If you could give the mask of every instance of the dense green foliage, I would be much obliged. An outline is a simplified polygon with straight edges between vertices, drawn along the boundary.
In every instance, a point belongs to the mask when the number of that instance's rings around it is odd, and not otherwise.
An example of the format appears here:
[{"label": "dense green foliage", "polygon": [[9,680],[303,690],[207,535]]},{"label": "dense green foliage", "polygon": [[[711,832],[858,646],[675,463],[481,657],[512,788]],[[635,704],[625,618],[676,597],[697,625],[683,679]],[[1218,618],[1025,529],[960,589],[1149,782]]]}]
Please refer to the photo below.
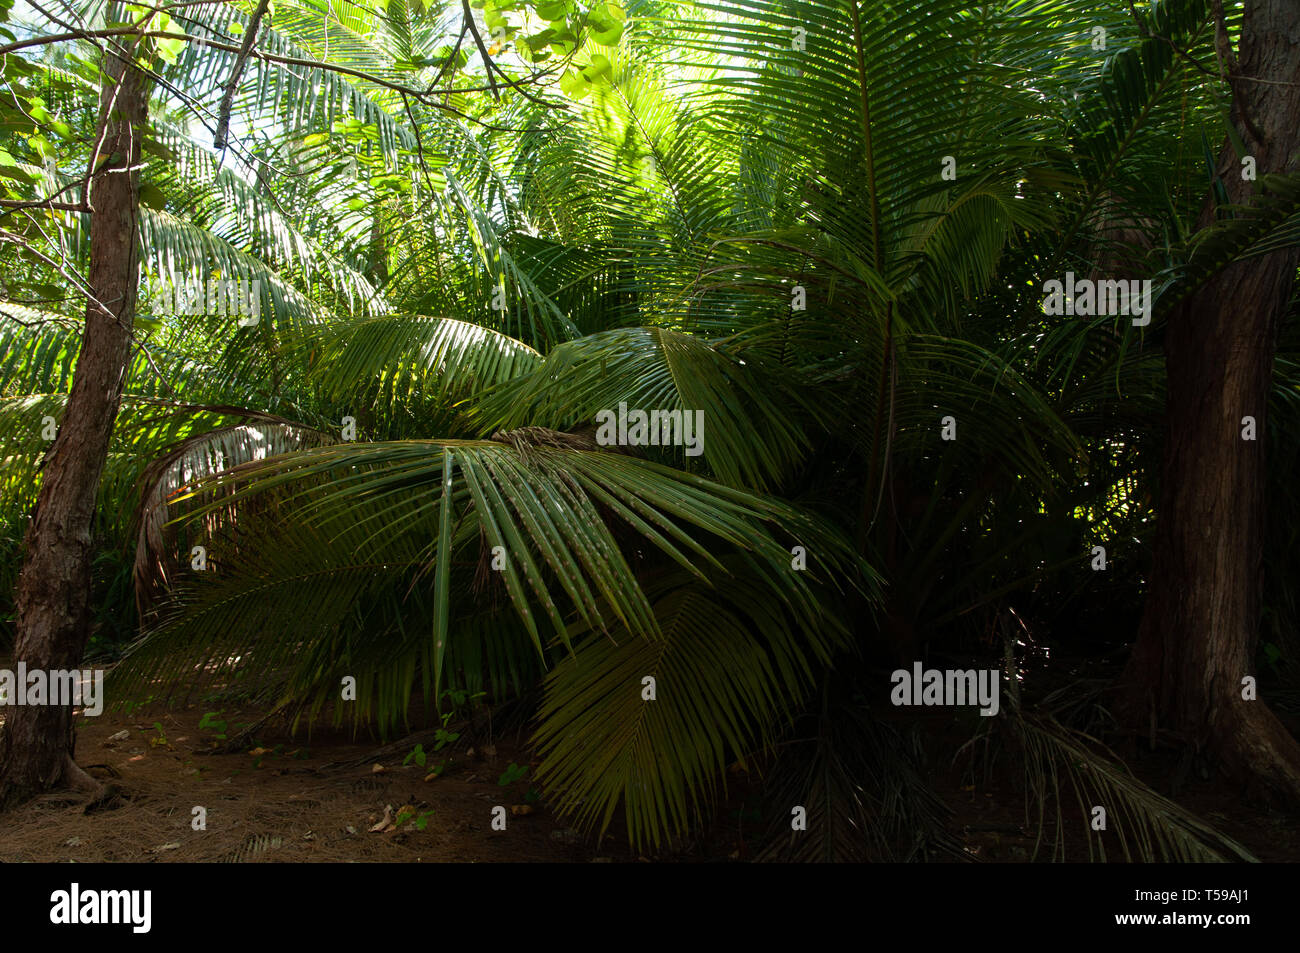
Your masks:
[{"label": "dense green foliage", "polygon": [[[920,784],[912,740],[873,717],[894,661],[938,655],[1001,668],[1008,649],[1028,668],[1027,634],[1098,655],[1130,636],[1147,569],[1163,402],[1162,326],[1170,305],[1228,262],[1297,238],[1300,182],[1259,172],[1276,204],[1196,230],[1212,149],[1226,134],[1224,90],[1189,60],[1214,61],[1209,3],[1189,0],[1140,7],[1059,0],[880,2],[765,0],[580,6],[569,0],[491,0],[476,13],[500,41],[496,80],[458,44],[460,9],[404,0],[277,0],[263,47],[363,74],[250,60],[235,100],[232,148],[218,155],[192,102],[215,104],[235,57],[192,38],[240,35],[254,3],[173,15],[190,41],[159,40],[142,214],[139,338],[100,500],[96,649],[125,657],[109,684],[125,700],[213,681],[268,698],[292,712],[357,720],[390,735],[454,687],[500,700],[538,690],[539,778],[557,806],[600,828],[623,810],[633,839],[658,844],[706,819],[731,762],[767,751],[774,802],[808,804],[827,837],[799,849],[837,856],[927,856],[946,849],[939,805]],[[0,593],[9,598],[44,447],[42,417],[58,418],[75,363],[81,300],[51,261],[84,269],[87,217],[77,212],[0,210],[0,223],[44,254],[4,246],[0,316]],[[4,58],[5,77],[29,108],[0,102],[0,191],[15,200],[77,186],[92,139],[99,74],[89,45],[67,43]],[[1290,330],[1276,369],[1270,574],[1296,578],[1296,448],[1276,435],[1300,432],[1300,342]],[[1155,320],[1045,316],[1042,283],[1065,273],[1154,279]],[[704,411],[704,455],[657,447],[613,454],[593,440],[596,413],[623,403],[632,408]],[[192,275],[261,281],[261,319],[167,314],[166,288]],[[1134,793],[1133,822],[1165,833],[1140,848],[1179,858],[1232,849]],[[1269,673],[1295,677],[1295,602],[1270,604],[1263,643]],[[1070,729],[1025,711],[1029,750],[1075,764]],[[430,88],[448,76],[461,89],[434,107],[392,87]],[[337,702],[346,675],[359,681],[357,704]],[[657,678],[657,702],[641,701],[643,676]],[[206,547],[208,571],[189,568],[194,545]],[[1109,571],[1089,567],[1096,545],[1107,547]],[[1135,783],[1103,765],[1103,784]]]}]

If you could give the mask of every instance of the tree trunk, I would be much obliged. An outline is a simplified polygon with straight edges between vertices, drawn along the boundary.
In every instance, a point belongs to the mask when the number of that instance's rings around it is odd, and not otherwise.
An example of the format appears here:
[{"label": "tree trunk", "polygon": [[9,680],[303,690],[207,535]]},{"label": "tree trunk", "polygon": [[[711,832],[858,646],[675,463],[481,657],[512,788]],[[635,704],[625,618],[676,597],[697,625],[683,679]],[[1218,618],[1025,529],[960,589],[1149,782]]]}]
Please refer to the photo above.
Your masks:
[{"label": "tree trunk", "polygon": [[[95,299],[88,302],[83,336],[72,388],[59,430],[45,461],[42,484],[24,543],[26,552],[16,591],[17,623],[15,658],[26,662],[28,670],[75,669],[80,663],[89,631],[92,545],[91,530],[100,480],[125,382],[137,288],[138,238],[138,167],[147,112],[147,80],[135,67],[109,52],[105,58],[99,122],[104,160],[91,182],[90,268],[87,281]],[[75,742],[71,706],[42,705],[6,708],[6,723],[0,733],[0,810],[67,782],[81,786],[88,780],[71,759]]]},{"label": "tree trunk", "polygon": [[[1211,757],[1258,800],[1300,803],[1300,747],[1262,701],[1243,700],[1243,677],[1253,674],[1261,605],[1262,549],[1265,516],[1267,413],[1278,332],[1292,293],[1299,252],[1289,249],[1228,266],[1170,317],[1166,333],[1168,428],[1150,588],[1135,647],[1123,681],[1128,720],[1153,735],[1159,725]],[[1300,3],[1247,0],[1231,121],[1240,130],[1261,174],[1296,172],[1300,137]],[[1217,168],[1232,203],[1248,203],[1254,184],[1242,180],[1242,165],[1231,144],[1224,144]],[[1242,439],[1244,417],[1255,419],[1257,440]],[[1201,219],[1202,228],[1214,220],[1213,201],[1208,198]]]}]

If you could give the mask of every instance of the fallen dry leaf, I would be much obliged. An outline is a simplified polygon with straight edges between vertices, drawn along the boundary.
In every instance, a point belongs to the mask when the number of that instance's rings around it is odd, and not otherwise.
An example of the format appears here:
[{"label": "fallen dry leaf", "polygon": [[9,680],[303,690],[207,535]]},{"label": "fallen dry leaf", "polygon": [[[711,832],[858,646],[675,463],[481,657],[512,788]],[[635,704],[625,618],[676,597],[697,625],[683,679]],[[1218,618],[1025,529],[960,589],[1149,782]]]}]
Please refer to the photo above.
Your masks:
[{"label": "fallen dry leaf", "polygon": [[376,763],[372,767],[372,774],[384,773],[386,769],[383,765]]},{"label": "fallen dry leaf", "polygon": [[510,808],[510,813],[516,816],[533,814],[534,810],[533,806],[526,804],[522,804],[520,805],[512,805]]},{"label": "fallen dry leaf", "polygon": [[371,827],[369,828],[369,832],[374,833],[382,832],[391,826],[393,821],[393,809],[392,805],[387,805],[382,819]]},{"label": "fallen dry leaf", "polygon": [[252,749],[248,752],[250,756],[257,757],[270,753],[270,749],[262,747],[257,747]]}]

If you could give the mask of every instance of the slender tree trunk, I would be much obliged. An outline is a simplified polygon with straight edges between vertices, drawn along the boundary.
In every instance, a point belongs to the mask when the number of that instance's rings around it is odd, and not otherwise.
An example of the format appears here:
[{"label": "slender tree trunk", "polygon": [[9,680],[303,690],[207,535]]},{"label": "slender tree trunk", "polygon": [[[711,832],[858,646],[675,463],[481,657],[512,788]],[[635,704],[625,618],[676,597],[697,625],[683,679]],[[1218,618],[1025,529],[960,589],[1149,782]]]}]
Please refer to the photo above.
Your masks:
[{"label": "slender tree trunk", "polygon": [[387,283],[389,277],[388,266],[388,251],[384,223],[378,207],[373,212],[370,242],[370,265],[368,275],[377,288]]},{"label": "slender tree trunk", "polygon": [[[16,592],[17,620],[16,659],[25,661],[28,669],[73,669],[79,666],[90,628],[91,530],[98,488],[125,382],[137,289],[138,235],[138,167],[147,112],[147,80],[136,68],[110,52],[106,54],[100,109],[101,155],[107,157],[92,179],[89,284],[96,300],[90,301],[72,388],[58,433],[46,458],[37,504],[25,537],[25,556]],[[93,783],[71,760],[75,742],[71,706],[42,705],[7,708],[7,720],[0,734],[0,810],[67,782],[82,786]]]},{"label": "slender tree trunk", "polygon": [[[1166,335],[1168,379],[1167,440],[1150,591],[1124,684],[1129,720],[1146,732],[1167,728],[1245,783],[1249,794],[1264,801],[1300,803],[1300,746],[1262,702],[1243,699],[1243,678],[1253,674],[1260,613],[1266,480],[1267,411],[1279,328],[1292,294],[1299,252],[1284,250],[1227,267],[1170,317]],[[1261,173],[1295,172],[1300,166],[1300,4],[1294,0],[1247,0],[1232,117]],[[1225,143],[1217,167],[1232,203],[1248,203],[1254,183],[1242,180],[1242,164],[1233,147]],[[1254,417],[1257,440],[1243,439],[1243,421]],[[1201,226],[1213,221],[1213,200],[1207,200]]]}]

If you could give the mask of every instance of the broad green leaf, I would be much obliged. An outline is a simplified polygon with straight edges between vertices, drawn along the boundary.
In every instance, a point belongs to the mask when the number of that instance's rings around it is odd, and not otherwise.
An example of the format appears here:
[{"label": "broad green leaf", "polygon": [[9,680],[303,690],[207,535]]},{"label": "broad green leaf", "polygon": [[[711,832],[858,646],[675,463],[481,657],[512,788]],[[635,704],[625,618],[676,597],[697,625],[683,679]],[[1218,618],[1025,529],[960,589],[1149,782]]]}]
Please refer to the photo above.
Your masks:
[{"label": "broad green leaf", "polygon": [[537,15],[543,19],[550,21],[562,20],[574,12],[575,7],[572,0],[538,0],[534,6]]}]

